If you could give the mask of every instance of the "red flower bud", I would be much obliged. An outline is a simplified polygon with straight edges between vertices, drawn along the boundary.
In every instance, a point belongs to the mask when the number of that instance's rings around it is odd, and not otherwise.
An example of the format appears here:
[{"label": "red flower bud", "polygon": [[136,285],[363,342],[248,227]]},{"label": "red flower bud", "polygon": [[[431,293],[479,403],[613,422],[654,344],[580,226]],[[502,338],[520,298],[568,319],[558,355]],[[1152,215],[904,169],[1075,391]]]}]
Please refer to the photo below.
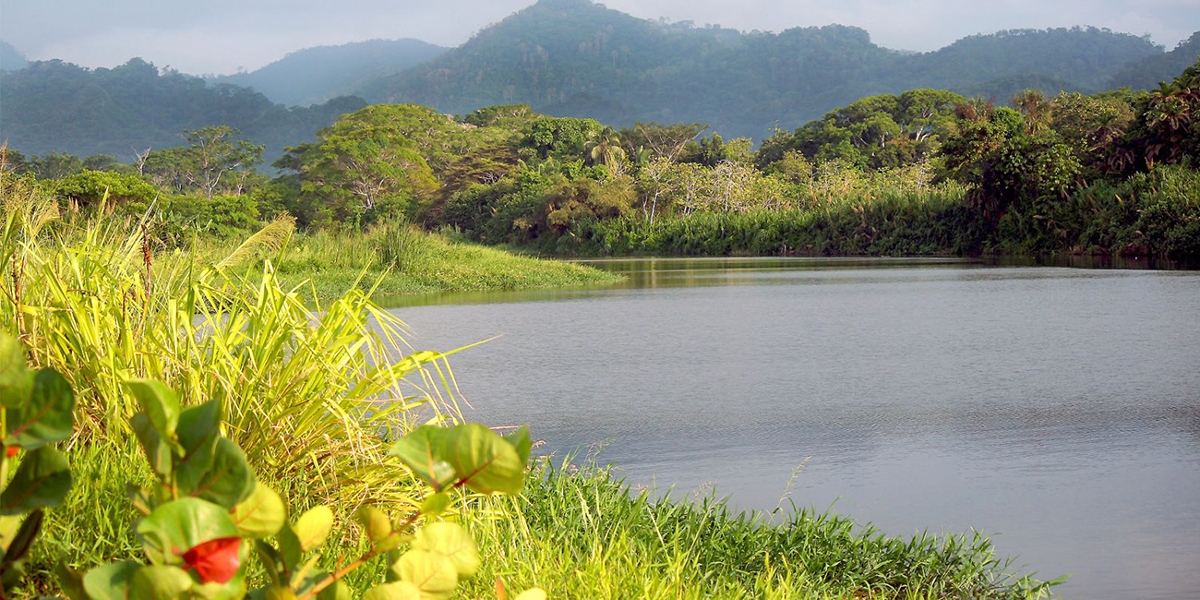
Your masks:
[{"label": "red flower bud", "polygon": [[242,540],[238,537],[227,537],[208,541],[195,546],[182,555],[186,566],[185,570],[195,570],[202,583],[217,582],[223,584],[233,578],[240,566],[239,550]]},{"label": "red flower bud", "polygon": [[11,458],[15,457],[21,451],[21,447],[15,445],[13,446],[9,446],[5,447],[5,451],[6,457]]}]

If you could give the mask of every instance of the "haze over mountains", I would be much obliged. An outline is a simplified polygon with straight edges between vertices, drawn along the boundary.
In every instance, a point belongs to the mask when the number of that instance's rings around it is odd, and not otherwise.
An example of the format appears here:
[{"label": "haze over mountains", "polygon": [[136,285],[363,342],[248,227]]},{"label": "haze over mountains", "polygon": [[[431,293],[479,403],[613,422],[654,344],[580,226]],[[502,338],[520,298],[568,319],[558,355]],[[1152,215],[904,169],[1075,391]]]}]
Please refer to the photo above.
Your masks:
[{"label": "haze over mountains", "polygon": [[[91,70],[48,61],[9,71],[10,48],[0,44],[0,137],[27,154],[63,151],[84,155],[103,151],[128,160],[135,151],[181,143],[175,133],[218,123],[238,127],[250,140],[268,144],[267,157],[279,155],[283,146],[304,142],[343,111],[379,101],[425,104],[445,113],[465,114],[483,106],[524,103],[551,115],[593,117],[616,127],[642,121],[706,123],[725,137],[746,136],[762,140],[773,128],[791,129],[864,96],[928,87],[1005,100],[1021,89],[1093,92],[1124,85],[1147,88],[1175,76],[1200,53],[1200,32],[1169,53],[1142,37],[1093,28],[1011,31],[967,37],[932,53],[909,53],[879,47],[863,29],[833,25],[763,33],[640,19],[585,0],[543,0],[478,33],[458,48],[447,49],[415,40],[383,40],[301,50],[256,71],[187,84],[177,72],[153,74],[144,64]],[[309,110],[284,107],[328,102]]]}]

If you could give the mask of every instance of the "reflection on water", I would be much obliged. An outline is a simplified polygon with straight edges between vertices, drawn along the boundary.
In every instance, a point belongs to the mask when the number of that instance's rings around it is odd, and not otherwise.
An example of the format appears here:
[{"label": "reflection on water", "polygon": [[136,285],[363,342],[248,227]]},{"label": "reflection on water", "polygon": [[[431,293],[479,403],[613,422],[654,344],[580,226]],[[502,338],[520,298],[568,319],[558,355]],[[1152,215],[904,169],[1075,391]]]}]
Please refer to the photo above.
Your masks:
[{"label": "reflection on water", "polygon": [[[606,442],[599,459],[614,462],[632,483],[672,487],[678,495],[713,488],[738,507],[770,510],[786,492],[798,505],[829,508],[892,533],[982,531],[992,536],[999,551],[1047,577],[1076,574],[1059,592],[1066,598],[1200,598],[1200,516],[1194,511],[1200,490],[1200,273],[1185,271],[1104,270],[1010,266],[960,260],[762,259],[646,260],[596,263],[629,276],[620,288],[462,298],[463,304],[396,308],[414,329],[416,346],[445,349],[502,334],[501,338],[454,357],[459,386],[477,409],[471,417],[493,425],[528,424],[558,452]],[[792,489],[785,489],[794,469],[804,463]]]}]

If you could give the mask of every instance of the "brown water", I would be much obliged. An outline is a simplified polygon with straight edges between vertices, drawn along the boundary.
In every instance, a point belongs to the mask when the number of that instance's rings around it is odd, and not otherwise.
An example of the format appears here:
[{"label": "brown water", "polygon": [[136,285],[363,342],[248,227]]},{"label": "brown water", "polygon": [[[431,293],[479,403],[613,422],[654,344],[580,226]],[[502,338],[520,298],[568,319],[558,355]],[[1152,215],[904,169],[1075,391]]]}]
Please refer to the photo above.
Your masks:
[{"label": "brown water", "polygon": [[792,503],[835,511],[893,534],[981,531],[991,536],[999,554],[1015,556],[1014,570],[1036,571],[1044,578],[1074,575],[1057,593],[1066,599],[1200,598],[1200,272],[1009,267],[954,260],[729,259],[616,261],[599,264],[631,275],[629,285],[607,290],[439,297],[441,304],[395,308],[412,327],[414,346],[442,350],[502,335],[451,360],[461,389],[476,410],[469,417],[494,425],[528,424],[557,452],[600,445],[599,461],[615,463],[631,483],[674,488],[674,495],[717,493],[739,508],[771,510],[787,495]]}]

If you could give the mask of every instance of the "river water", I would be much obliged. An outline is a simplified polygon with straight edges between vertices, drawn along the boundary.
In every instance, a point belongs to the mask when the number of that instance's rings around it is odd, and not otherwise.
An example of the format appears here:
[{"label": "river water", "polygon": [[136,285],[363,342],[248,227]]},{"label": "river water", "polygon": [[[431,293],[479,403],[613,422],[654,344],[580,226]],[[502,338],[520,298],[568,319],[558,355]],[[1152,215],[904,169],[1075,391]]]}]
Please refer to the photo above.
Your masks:
[{"label": "river water", "polygon": [[636,485],[651,485],[679,497],[716,493],[738,508],[768,510],[787,502],[836,512],[891,534],[984,532],[1000,554],[1015,557],[1012,569],[1046,578],[1073,575],[1056,593],[1066,599],[1200,599],[1200,272],[1003,266],[960,260],[721,259],[707,260],[650,259],[596,263],[630,275],[628,284],[600,290],[446,296],[414,300],[393,310],[413,328],[410,340],[416,348],[444,350],[499,336],[450,360],[462,394],[474,406],[468,417],[494,426],[527,424],[551,452],[591,451]]}]

